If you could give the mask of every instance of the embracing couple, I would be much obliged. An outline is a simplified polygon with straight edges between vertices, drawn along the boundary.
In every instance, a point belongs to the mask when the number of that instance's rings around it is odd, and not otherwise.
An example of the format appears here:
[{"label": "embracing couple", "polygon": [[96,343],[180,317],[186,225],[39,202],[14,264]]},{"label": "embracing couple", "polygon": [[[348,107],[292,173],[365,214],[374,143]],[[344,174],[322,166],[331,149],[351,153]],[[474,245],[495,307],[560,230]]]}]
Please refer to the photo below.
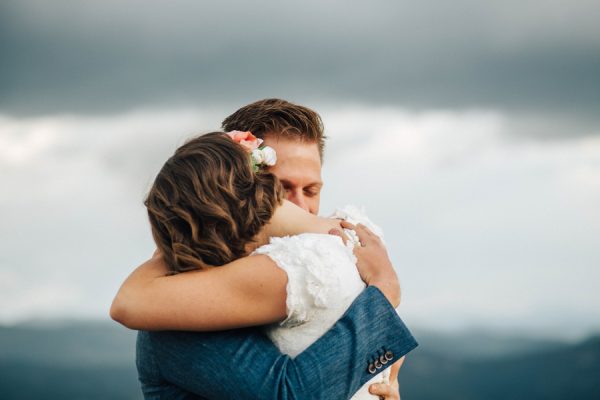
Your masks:
[{"label": "embracing couple", "polygon": [[112,318],[130,328],[139,330],[137,341],[137,369],[145,398],[204,399],[399,399],[397,376],[404,355],[418,345],[396,312],[400,302],[399,283],[381,238],[381,231],[356,206],[338,209],[333,218],[318,217],[324,144],[323,124],[317,112],[279,99],[267,99],[243,107],[222,121],[223,132],[209,133],[189,140],[168,159],[158,174],[145,201],[157,250],[152,258],[134,271],[121,286],[111,308]]}]

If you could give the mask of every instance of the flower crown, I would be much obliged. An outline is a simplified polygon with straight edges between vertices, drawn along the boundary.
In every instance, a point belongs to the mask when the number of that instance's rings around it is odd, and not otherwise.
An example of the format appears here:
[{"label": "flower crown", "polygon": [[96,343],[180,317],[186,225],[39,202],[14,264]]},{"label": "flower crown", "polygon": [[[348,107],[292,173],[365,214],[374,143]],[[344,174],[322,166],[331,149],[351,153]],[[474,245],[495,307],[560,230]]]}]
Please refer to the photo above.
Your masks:
[{"label": "flower crown", "polygon": [[234,142],[239,144],[250,154],[254,171],[258,171],[261,165],[272,166],[276,164],[277,158],[275,150],[271,146],[262,145],[263,140],[254,136],[251,132],[247,131],[246,132],[240,131],[225,132]]}]

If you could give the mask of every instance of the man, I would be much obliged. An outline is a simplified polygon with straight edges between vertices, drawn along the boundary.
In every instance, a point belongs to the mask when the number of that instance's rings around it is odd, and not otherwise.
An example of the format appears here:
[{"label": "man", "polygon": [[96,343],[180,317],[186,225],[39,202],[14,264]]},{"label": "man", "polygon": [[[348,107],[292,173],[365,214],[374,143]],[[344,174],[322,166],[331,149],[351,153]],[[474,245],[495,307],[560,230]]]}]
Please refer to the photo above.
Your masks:
[{"label": "man", "polygon": [[[205,398],[348,398],[375,373],[386,367],[379,360],[386,353],[396,361],[417,345],[393,309],[399,302],[399,288],[396,276],[381,242],[359,228],[363,246],[357,254],[359,271],[369,287],[358,297],[344,316],[320,339],[293,360],[279,352],[258,327],[209,333],[163,332],[141,332],[138,337],[138,370],[146,398],[164,396],[186,398],[195,395]],[[246,311],[244,315],[235,315],[241,305],[253,304],[259,316],[267,308],[274,307],[285,310],[285,304],[277,304],[267,289],[252,293],[236,290],[236,280],[227,272],[236,267],[250,279],[266,276],[270,280],[280,280],[280,285],[255,283],[257,287],[285,287],[286,275],[271,262],[265,265],[248,264],[247,258],[209,271],[187,273],[165,278],[166,267],[159,253],[152,258],[136,270],[123,285],[111,308],[111,317],[129,327],[136,329],[214,330],[230,328],[226,316],[234,315],[235,327],[245,317],[254,324],[258,318]],[[256,102],[242,108],[223,121],[224,131],[240,130],[252,132],[276,150],[279,162],[270,170],[280,179],[288,199],[311,213],[318,214],[320,193],[322,186],[321,169],[325,138],[320,117],[312,110],[279,99],[269,99]],[[388,399],[399,398],[397,385],[374,385],[372,393]],[[244,279],[242,273],[235,273],[236,279]]]}]

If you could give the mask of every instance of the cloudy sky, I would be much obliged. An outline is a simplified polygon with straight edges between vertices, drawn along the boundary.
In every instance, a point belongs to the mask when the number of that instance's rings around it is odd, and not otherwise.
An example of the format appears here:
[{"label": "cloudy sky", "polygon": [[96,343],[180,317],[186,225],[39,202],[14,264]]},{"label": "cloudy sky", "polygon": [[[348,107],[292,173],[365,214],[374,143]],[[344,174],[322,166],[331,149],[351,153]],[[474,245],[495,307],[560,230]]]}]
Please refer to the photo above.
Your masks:
[{"label": "cloudy sky", "polygon": [[393,2],[378,0],[355,5],[340,1],[288,3],[274,1],[190,2],[7,0],[0,4],[0,265],[0,322],[10,323],[33,318],[105,318],[112,296],[125,275],[154,251],[141,201],[155,173],[174,149],[189,135],[216,129],[224,117],[242,105],[263,97],[280,97],[312,107],[322,114],[330,138],[326,156],[323,212],[347,203],[363,204],[383,229],[404,288],[403,313],[411,323],[442,329],[480,327],[574,338],[600,329],[600,100],[600,5],[593,1],[504,1],[493,4],[464,0],[452,2]]}]

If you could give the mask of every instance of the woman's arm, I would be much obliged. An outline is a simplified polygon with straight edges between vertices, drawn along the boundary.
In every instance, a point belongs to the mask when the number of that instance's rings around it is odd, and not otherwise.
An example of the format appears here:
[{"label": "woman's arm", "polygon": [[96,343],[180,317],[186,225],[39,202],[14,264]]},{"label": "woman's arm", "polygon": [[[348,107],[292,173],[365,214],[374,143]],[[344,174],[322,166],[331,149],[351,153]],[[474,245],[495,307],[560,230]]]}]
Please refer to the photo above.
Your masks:
[{"label": "woman's arm", "polygon": [[221,330],[272,323],[286,318],[286,296],[287,274],[268,257],[261,255],[242,258],[224,266],[202,271],[188,272],[166,277],[167,267],[160,254],[155,253],[153,257],[135,270],[124,282],[113,301],[110,312],[113,319],[131,329],[146,330],[189,330],[204,331]]},{"label": "woman's arm", "polygon": [[[168,270],[160,254],[155,254],[151,259],[136,269],[125,281],[114,299],[110,312],[112,318],[129,328],[141,330],[172,330],[213,331],[267,324],[285,319],[287,315],[286,300],[287,274],[267,256],[259,255],[243,258],[226,265],[202,271],[187,272],[172,276],[165,276]],[[394,308],[400,304],[400,289],[396,274],[381,240],[364,226],[346,225],[355,230],[363,246],[354,249],[357,260],[357,268],[366,285],[378,287]]]}]

